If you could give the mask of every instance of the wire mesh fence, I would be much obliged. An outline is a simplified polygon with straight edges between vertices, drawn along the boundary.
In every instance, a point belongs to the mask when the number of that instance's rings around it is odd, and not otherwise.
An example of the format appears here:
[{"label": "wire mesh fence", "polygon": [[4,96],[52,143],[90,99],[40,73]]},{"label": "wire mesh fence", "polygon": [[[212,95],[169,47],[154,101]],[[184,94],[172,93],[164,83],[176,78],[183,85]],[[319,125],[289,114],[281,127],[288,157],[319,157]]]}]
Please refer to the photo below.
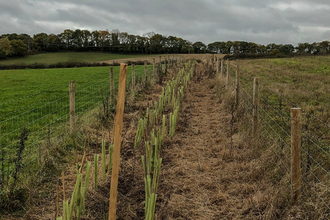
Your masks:
[{"label": "wire mesh fence", "polygon": [[[330,189],[330,126],[328,122],[329,118],[327,113],[321,113],[317,116],[301,108],[302,115],[301,122],[301,165],[302,173],[301,177],[302,181],[302,200],[305,206],[311,206],[312,209],[322,213],[322,216],[330,217],[330,207],[329,203]],[[258,113],[259,133],[267,141],[276,146],[273,150],[274,156],[276,154],[277,162],[283,170],[283,175],[291,173],[291,119],[290,112],[291,108],[299,108],[299,106],[285,97],[266,86],[260,83],[259,90],[259,102]],[[245,75],[241,71],[239,79],[240,104],[246,109],[248,115],[253,116],[253,81],[246,79]],[[231,88],[235,88],[236,84],[236,70],[235,66],[231,66],[229,70],[230,84]],[[225,72],[228,71],[225,64]]]},{"label": "wire mesh fence", "polygon": [[[20,173],[28,173],[36,171],[40,162],[41,149],[49,147],[62,140],[68,139],[69,135],[70,102],[69,97],[69,83],[46,90],[11,101],[3,103],[0,105],[4,113],[0,117],[0,185],[9,183],[17,168],[18,159],[20,162]],[[107,100],[110,94],[110,86],[109,71],[94,74],[84,79],[80,79],[75,82],[75,107],[76,123],[78,124],[83,115],[87,112],[99,106]],[[135,67],[136,82],[140,82],[145,79],[144,65]],[[129,89],[131,84],[131,66],[128,66],[127,83]],[[118,66],[115,70],[115,91],[117,91],[119,72]],[[153,66],[148,64],[147,69],[150,78],[151,77]]]}]

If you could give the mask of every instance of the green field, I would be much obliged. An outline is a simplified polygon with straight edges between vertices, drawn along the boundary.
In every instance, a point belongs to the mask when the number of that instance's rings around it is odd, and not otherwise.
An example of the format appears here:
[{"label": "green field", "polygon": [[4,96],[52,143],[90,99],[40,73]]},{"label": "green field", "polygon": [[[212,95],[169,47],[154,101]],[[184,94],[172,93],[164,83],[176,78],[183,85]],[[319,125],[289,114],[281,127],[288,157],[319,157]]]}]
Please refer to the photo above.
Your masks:
[{"label": "green field", "polygon": [[[311,113],[317,112],[318,114],[321,112],[327,112],[330,107],[330,98],[329,94],[330,90],[330,64],[330,56],[316,56],[314,57],[302,57],[290,58],[268,59],[246,60],[242,60],[234,61],[240,66],[242,78],[246,79],[251,89],[253,77],[259,77],[261,92],[266,90],[265,86],[294,103],[303,108]],[[271,99],[274,102],[278,102],[277,97],[266,97]]]},{"label": "green field", "polygon": [[[32,104],[61,94],[64,92],[68,92],[68,86],[70,81],[76,81],[76,89],[78,93],[80,89],[89,84],[97,83],[100,81],[106,81],[105,85],[109,86],[109,67],[84,67],[82,68],[45,69],[6,70],[0,71],[0,79],[1,83],[0,92],[0,103],[1,107],[0,112],[3,115],[21,108],[28,106]],[[136,66],[136,70],[137,74],[143,74],[144,66]],[[128,83],[130,82],[131,66],[128,66]],[[117,77],[119,73],[119,67],[115,67],[115,76]],[[115,83],[117,83],[118,78],[115,78]],[[41,94],[35,95],[37,93]]]},{"label": "green field", "polygon": [[[40,151],[40,146],[47,147],[52,142],[56,143],[61,139],[67,139],[69,136],[68,132],[70,112],[69,103],[69,81],[75,81],[75,101],[76,123],[78,127],[82,117],[89,111],[97,108],[103,106],[110,93],[109,67],[85,67],[81,68],[22,70],[8,70],[0,71],[0,79],[1,83],[0,94],[0,169],[4,174],[0,177],[0,181],[8,181],[15,165],[15,160],[20,143],[20,137],[25,129],[28,131],[28,138],[25,144],[25,149],[22,156],[24,164],[38,163],[38,148]],[[144,66],[135,66],[136,78],[136,82],[140,81],[144,75]],[[119,70],[119,66],[114,67],[115,94],[118,90]],[[127,75],[127,88],[130,88],[131,78],[131,67],[129,65]],[[148,71],[151,75],[152,66],[148,66]]]},{"label": "green field", "polygon": [[26,57],[20,58],[15,58],[0,60],[0,65],[26,64],[42,63],[45,64],[53,64],[61,62],[97,62],[116,59],[134,58],[148,55],[130,55],[116,54],[97,52],[57,52],[55,53],[48,53],[32,55]]}]

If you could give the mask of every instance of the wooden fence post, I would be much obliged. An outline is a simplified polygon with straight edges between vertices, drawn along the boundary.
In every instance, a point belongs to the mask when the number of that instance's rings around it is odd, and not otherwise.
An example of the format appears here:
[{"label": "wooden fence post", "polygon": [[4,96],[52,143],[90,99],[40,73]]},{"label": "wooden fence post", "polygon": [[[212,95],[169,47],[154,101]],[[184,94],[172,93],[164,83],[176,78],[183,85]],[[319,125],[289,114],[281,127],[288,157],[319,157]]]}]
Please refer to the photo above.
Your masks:
[{"label": "wooden fence post", "polygon": [[166,57],[164,60],[165,72],[164,70],[165,77],[167,74],[167,69],[168,61]]},{"label": "wooden fence post", "polygon": [[253,126],[252,130],[253,136],[256,136],[257,131],[258,127],[258,116],[259,98],[259,87],[258,78],[255,77],[254,79],[253,92]]},{"label": "wooden fence post", "polygon": [[154,57],[153,59],[153,75],[157,74],[156,73],[155,59]]},{"label": "wooden fence post", "polygon": [[135,78],[135,64],[132,64],[131,68],[133,69],[131,69],[132,75],[132,90],[135,91],[135,83],[136,85]]},{"label": "wooden fence post", "polygon": [[299,108],[291,108],[291,181],[293,196],[293,200],[296,202],[300,202],[301,198],[302,177],[301,170],[301,109]]},{"label": "wooden fence post", "polygon": [[148,78],[147,75],[147,61],[144,61],[144,72],[146,80],[146,82]]},{"label": "wooden fence post", "polygon": [[113,105],[114,105],[114,96],[115,98],[114,94],[115,90],[114,85],[114,67],[110,67],[110,104]]},{"label": "wooden fence post", "polygon": [[239,71],[239,67],[237,64],[236,69],[236,87],[235,100],[236,108],[238,108],[239,102],[239,73],[240,75]]},{"label": "wooden fence post", "polygon": [[119,87],[118,88],[118,98],[116,110],[115,127],[114,147],[113,158],[113,164],[111,178],[110,196],[109,211],[109,220],[116,220],[116,214],[117,200],[118,190],[117,192],[118,184],[119,169],[120,161],[120,151],[122,135],[123,119],[125,99],[126,82],[127,74],[127,64],[121,63],[120,66]]},{"label": "wooden fence post", "polygon": [[216,58],[216,72],[218,75],[219,71],[219,60],[217,56]]},{"label": "wooden fence post", "polygon": [[221,59],[221,77],[223,77],[224,71],[224,59]]},{"label": "wooden fence post", "polygon": [[75,83],[74,81],[70,81],[69,86],[69,90],[70,108],[70,133],[71,137],[74,137],[75,133]]},{"label": "wooden fence post", "polygon": [[62,181],[63,195],[63,201],[65,202],[66,201],[65,190],[65,179],[64,172],[62,172]]},{"label": "wooden fence post", "polygon": [[229,84],[229,80],[230,74],[229,76],[230,72],[230,64],[228,60],[227,61],[227,70],[226,83],[227,87]]}]

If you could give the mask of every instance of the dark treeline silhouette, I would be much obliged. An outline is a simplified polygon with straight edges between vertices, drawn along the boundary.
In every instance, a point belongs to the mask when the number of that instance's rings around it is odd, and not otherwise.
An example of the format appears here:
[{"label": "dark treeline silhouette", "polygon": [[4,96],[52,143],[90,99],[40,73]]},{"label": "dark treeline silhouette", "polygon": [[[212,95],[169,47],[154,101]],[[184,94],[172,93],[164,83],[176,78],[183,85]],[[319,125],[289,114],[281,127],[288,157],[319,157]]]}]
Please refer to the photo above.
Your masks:
[{"label": "dark treeline silhouette", "polygon": [[325,41],[318,43],[300,43],[295,47],[290,44],[277,44],[273,43],[266,45],[257,44],[252,42],[238,41],[214,42],[207,45],[199,41],[194,43],[175,36],[166,36],[152,32],[144,34],[143,36],[129,34],[118,30],[107,31],[107,30],[94,31],[82,30],[78,29],[74,30],[67,29],[57,35],[53,34],[39,33],[32,36],[25,34],[4,34],[0,36],[0,58],[24,56],[30,54],[41,52],[72,51],[101,51],[115,53],[144,54],[179,53],[209,53],[232,54],[265,54],[269,55],[288,54],[326,54],[330,53],[330,41]]}]

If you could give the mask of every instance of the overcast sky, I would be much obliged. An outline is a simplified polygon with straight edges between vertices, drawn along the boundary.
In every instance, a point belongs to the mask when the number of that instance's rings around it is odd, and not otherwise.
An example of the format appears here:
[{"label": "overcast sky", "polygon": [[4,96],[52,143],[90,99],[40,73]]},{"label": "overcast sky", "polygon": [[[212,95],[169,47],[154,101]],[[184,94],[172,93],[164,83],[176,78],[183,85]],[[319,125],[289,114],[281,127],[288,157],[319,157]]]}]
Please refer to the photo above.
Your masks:
[{"label": "overcast sky", "polygon": [[171,35],[184,38],[193,42],[201,41],[207,44],[216,41],[240,40],[264,44],[273,43],[290,43],[295,45],[299,42],[319,42],[325,40],[330,40],[330,0],[324,0],[191,0],[0,0],[0,34],[11,33],[26,33],[32,35],[40,32],[59,34],[65,29],[111,30],[118,29],[123,32],[141,35],[151,31],[167,36]]}]

